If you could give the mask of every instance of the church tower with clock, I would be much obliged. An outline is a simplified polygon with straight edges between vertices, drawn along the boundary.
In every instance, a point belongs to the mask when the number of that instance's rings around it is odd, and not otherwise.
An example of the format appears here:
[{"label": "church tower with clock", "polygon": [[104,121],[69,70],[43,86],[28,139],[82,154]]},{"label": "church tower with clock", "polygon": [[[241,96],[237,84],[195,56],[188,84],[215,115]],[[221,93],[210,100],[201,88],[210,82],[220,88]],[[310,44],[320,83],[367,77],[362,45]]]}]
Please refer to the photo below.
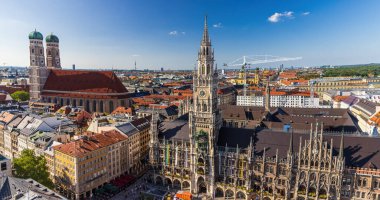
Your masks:
[{"label": "church tower with clock", "polygon": [[191,161],[192,181],[192,192],[197,193],[202,193],[213,194],[215,190],[215,151],[218,135],[221,125],[221,115],[217,101],[217,86],[218,88],[217,72],[214,66],[214,54],[208,32],[207,17],[205,17],[203,36],[201,42],[200,49],[198,53],[198,66],[194,73],[193,80],[193,104],[192,109],[189,114],[190,144],[191,148],[190,152],[192,157]]}]

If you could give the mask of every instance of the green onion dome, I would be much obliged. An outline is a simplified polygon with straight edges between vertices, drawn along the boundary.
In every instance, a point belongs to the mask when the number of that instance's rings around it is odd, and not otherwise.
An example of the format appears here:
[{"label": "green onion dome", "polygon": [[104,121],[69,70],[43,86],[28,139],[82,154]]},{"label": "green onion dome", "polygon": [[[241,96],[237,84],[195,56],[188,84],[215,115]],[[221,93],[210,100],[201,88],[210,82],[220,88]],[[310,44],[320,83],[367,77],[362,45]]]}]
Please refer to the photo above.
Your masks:
[{"label": "green onion dome", "polygon": [[59,40],[57,36],[52,34],[51,34],[47,36],[45,40],[47,41],[45,42],[52,42],[59,43]]},{"label": "green onion dome", "polygon": [[29,39],[32,39],[43,40],[43,35],[39,32],[35,30],[29,34]]}]

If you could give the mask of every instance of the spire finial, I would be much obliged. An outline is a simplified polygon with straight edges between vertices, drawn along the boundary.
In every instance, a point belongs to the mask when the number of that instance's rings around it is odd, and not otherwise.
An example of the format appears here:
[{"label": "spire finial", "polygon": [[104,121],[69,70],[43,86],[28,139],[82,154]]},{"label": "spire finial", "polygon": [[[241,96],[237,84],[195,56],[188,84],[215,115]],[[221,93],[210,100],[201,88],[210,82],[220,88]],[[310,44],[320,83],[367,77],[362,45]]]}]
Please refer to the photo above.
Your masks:
[{"label": "spire finial", "polygon": [[293,129],[292,127],[290,138],[289,150],[289,154],[292,155],[293,153]]},{"label": "spire finial", "polygon": [[208,43],[210,42],[208,32],[207,17],[207,15],[205,15],[204,22],[204,30],[203,34],[202,43]]},{"label": "spire finial", "polygon": [[341,135],[340,148],[339,153],[339,157],[342,158],[343,158],[344,154],[344,130],[343,128]]},{"label": "spire finial", "polygon": [[204,20],[204,27],[207,28],[207,15],[206,13]]}]

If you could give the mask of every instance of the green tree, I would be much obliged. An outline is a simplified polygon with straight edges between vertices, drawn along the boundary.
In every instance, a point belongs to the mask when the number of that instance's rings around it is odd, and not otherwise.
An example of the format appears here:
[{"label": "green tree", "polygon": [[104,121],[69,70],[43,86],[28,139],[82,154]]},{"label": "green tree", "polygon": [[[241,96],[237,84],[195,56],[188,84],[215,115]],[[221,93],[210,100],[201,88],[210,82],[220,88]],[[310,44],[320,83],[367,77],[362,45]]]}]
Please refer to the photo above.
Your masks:
[{"label": "green tree", "polygon": [[15,158],[13,161],[14,169],[15,169],[14,174],[16,177],[21,178],[31,178],[48,187],[51,188],[53,187],[53,184],[49,177],[48,166],[47,168],[45,157],[43,156],[36,156],[33,150],[26,149],[21,152],[21,156],[19,158]]},{"label": "green tree", "polygon": [[28,92],[22,91],[17,91],[13,93],[12,92],[11,96],[14,100],[19,101],[25,101],[29,100],[30,96]]}]

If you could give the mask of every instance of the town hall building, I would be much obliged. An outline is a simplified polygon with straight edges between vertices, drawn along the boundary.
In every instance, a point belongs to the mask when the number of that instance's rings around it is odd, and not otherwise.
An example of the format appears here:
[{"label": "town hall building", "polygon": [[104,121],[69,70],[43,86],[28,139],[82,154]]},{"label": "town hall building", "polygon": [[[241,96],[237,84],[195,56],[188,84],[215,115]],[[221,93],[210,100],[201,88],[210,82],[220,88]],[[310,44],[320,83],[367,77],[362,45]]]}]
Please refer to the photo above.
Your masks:
[{"label": "town hall building", "polygon": [[[153,113],[151,123],[149,161],[152,169],[149,174],[150,181],[158,185],[166,186],[188,191],[194,194],[202,194],[212,199],[261,199],[268,200],[281,199],[285,200],[328,199],[367,199],[380,200],[380,151],[378,147],[380,143],[380,138],[354,135],[347,135],[343,132],[334,134],[328,134],[324,132],[323,122],[319,123],[309,124],[309,131],[301,132],[285,132],[268,129],[253,129],[233,127],[226,127],[223,123],[222,115],[223,111],[219,108],[217,101],[217,70],[214,66],[214,53],[208,31],[207,19],[205,19],[203,35],[198,56],[198,66],[193,75],[193,101],[189,112],[172,121],[161,122],[157,113]],[[266,115],[270,115],[269,103],[266,107]]]}]

